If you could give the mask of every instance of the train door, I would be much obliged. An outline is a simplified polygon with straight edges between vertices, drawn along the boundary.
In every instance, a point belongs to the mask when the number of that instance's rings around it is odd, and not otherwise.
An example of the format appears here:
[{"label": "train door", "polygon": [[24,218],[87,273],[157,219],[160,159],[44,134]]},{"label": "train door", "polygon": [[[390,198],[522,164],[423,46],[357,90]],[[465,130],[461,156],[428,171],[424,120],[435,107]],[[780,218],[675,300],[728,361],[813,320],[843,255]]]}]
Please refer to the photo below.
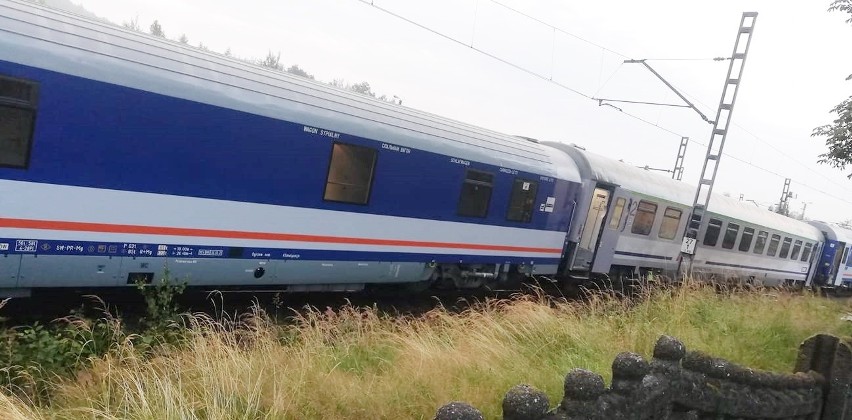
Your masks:
[{"label": "train door", "polygon": [[812,286],[815,279],[819,270],[819,265],[821,261],[820,257],[822,254],[822,243],[818,242],[814,244],[812,252],[808,261],[808,273],[805,284],[808,286]]},{"label": "train door", "polygon": [[832,265],[831,284],[835,286],[839,286],[843,284],[843,277],[845,273],[848,255],[850,251],[850,246],[843,242],[838,242],[838,249],[834,261]]},{"label": "train door", "polygon": [[617,244],[622,227],[622,220],[626,219],[626,214],[630,211],[627,207],[628,199],[619,188],[615,188],[611,193],[609,211],[604,219],[604,223],[600,228],[600,235],[592,266],[592,272],[606,274],[610,272]]},{"label": "train door", "polygon": [[[609,266],[611,262],[611,254],[607,262],[607,256],[603,255],[598,263],[593,264],[598,257],[598,250],[609,206],[612,190],[598,186],[594,188],[579,240],[577,244],[576,251],[571,266],[571,270],[598,272],[608,272]],[[604,271],[598,271],[605,265]]]},{"label": "train door", "polygon": [[841,276],[843,271],[841,266],[848,257],[848,248],[846,243],[831,240],[827,240],[823,252],[822,260],[823,267],[821,267],[822,276],[825,285],[831,286],[839,284],[838,281]]}]

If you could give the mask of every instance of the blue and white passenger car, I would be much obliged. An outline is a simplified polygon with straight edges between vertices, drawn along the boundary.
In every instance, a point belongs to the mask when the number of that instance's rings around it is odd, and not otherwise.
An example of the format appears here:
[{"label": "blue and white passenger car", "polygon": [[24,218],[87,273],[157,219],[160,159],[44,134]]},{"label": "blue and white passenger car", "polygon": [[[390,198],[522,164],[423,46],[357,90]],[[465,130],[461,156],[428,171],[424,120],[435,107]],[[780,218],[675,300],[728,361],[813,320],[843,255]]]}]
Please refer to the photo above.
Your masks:
[{"label": "blue and white passenger car", "polygon": [[169,272],[192,285],[221,286],[274,285],[294,290],[357,290],[370,283],[431,284],[437,280],[468,288],[517,275],[557,273],[580,186],[579,170],[567,155],[523,138],[509,136],[263,68],[173,42],[15,0],[1,0],[0,5],[0,271],[0,288],[5,294],[24,293],[39,287],[106,287],[151,280]]},{"label": "blue and white passenger car", "polygon": [[822,234],[824,238],[824,246],[819,260],[816,267],[816,275],[813,282],[817,285],[832,287],[852,287],[852,263],[849,259],[849,253],[852,246],[852,230],[835,225],[819,221],[808,222],[816,227]]}]

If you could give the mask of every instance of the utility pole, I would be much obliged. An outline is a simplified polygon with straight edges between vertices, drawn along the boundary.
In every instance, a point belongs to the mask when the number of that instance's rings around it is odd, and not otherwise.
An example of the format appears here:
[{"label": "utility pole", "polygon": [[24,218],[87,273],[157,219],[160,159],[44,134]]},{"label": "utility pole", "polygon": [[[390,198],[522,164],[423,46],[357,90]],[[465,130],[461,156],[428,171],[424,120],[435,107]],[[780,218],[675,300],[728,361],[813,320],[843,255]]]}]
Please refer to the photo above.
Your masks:
[{"label": "utility pole", "polygon": [[808,204],[812,203],[810,202],[803,202],[802,205],[802,212],[801,212],[799,220],[805,221],[805,212]]},{"label": "utility pole", "polygon": [[[692,213],[688,221],[684,235],[681,251],[681,259],[678,269],[680,275],[691,272],[695,252],[698,233],[707,210],[723,150],[746,59],[758,13],[754,12],[744,12],[742,16],[722,93],[712,131],[692,208]],[[687,262],[686,273],[681,272],[683,261]]]},{"label": "utility pole", "polygon": [[681,142],[675,164],[674,168],[672,172],[672,178],[679,181],[682,179],[683,171],[683,163],[687,146],[689,139],[688,137],[682,137]]},{"label": "utility pole", "polygon": [[789,214],[789,200],[792,196],[792,193],[790,191],[790,187],[791,179],[786,177],[784,184],[784,189],[783,187],[781,198],[780,198],[778,207],[776,210],[776,212],[785,216]]}]

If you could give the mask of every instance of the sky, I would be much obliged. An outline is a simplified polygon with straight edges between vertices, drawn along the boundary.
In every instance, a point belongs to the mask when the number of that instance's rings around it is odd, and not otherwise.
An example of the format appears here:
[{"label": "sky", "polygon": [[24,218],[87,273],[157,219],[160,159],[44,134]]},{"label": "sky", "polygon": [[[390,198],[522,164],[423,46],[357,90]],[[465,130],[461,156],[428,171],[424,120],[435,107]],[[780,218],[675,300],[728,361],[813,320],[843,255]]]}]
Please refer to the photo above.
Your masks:
[{"label": "sky", "polygon": [[852,72],[852,25],[844,22],[850,15],[826,11],[831,0],[717,0],[709,3],[683,0],[612,0],[605,2],[565,0],[272,0],[74,0],[96,14],[119,24],[134,17],[145,30],[156,18],[170,39],[186,34],[192,44],[248,58],[262,58],[269,52],[280,53],[284,65],[297,64],[320,80],[368,81],[377,93],[401,98],[404,105],[505,133],[581,145],[588,150],[644,167],[672,170],[682,137],[689,137],[683,180],[695,185],[699,178],[712,128],[692,109],[621,103],[613,104],[637,119],[588,97],[677,104],[684,103],[641,64],[623,63],[628,59],[644,59],[711,119],[715,118],[729,64],[711,59],[731,55],[743,11],[759,12],[724,151],[713,191],[755,202],[764,208],[779,201],[786,177],[792,179],[790,209],[799,213],[805,205],[807,218],[837,222],[852,219],[852,182],[844,171],[817,164],[818,155],[827,151],[823,139],[810,137],[813,128],[833,121],[830,109],[852,94],[852,81],[845,80]]}]

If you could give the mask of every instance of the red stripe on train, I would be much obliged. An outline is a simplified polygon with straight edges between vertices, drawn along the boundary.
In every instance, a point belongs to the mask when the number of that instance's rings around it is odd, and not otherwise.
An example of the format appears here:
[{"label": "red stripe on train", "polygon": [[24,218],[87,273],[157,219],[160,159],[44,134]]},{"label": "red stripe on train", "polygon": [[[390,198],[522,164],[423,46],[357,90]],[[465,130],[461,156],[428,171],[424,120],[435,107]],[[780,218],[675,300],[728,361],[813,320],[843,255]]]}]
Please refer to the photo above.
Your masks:
[{"label": "red stripe on train", "polygon": [[0,227],[29,229],[71,231],[181,236],[268,240],[342,244],[377,245],[408,247],[420,247],[524,252],[547,253],[561,253],[563,249],[557,248],[523,247],[519,246],[442,242],[381,239],[296,234],[186,228],[79,222],[1,218]]}]

